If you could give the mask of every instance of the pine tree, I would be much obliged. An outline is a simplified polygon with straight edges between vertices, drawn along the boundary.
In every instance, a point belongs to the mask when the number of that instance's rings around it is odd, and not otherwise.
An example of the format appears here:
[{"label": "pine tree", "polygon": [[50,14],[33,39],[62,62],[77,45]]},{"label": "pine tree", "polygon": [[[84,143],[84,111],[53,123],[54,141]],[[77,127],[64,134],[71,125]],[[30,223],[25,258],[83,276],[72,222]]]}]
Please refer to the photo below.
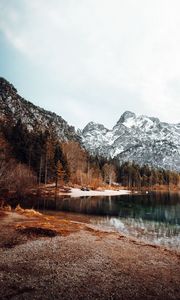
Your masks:
[{"label": "pine tree", "polygon": [[62,163],[61,164],[60,160],[58,160],[56,166],[56,188],[58,187],[58,183],[60,183],[61,187],[64,183],[64,178],[65,172],[63,168]]}]

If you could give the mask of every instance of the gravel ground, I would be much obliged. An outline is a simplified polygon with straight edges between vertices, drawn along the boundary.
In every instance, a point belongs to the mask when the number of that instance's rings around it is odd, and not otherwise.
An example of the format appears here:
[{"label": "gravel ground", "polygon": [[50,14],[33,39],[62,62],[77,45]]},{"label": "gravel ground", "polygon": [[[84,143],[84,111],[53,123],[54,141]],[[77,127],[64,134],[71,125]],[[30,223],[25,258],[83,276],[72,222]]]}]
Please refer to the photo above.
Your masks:
[{"label": "gravel ground", "polygon": [[[91,229],[88,225],[80,226],[78,230],[65,235],[60,234],[54,237],[39,237],[35,236],[31,238],[21,234],[14,229],[13,225],[22,222],[27,221],[23,215],[19,220],[17,214],[9,213],[6,217],[1,217],[0,228],[0,237],[1,241],[0,250],[0,299],[74,299],[160,299],[180,299],[180,258],[178,254],[170,251],[166,251],[160,247],[147,245],[142,243],[125,237],[116,233],[106,233]],[[13,236],[16,236],[15,242],[9,248],[5,243],[12,239]]]}]

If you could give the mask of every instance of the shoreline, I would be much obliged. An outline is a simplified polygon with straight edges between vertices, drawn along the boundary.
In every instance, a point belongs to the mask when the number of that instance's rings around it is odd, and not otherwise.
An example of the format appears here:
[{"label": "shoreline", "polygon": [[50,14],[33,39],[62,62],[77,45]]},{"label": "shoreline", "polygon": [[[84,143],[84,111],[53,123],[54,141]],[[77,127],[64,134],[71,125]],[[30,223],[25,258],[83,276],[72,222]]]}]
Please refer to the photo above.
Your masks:
[{"label": "shoreline", "polygon": [[[94,190],[90,189],[89,191],[84,191],[79,187],[63,186],[65,187],[59,187],[57,190],[57,195],[60,196],[69,196],[72,198],[82,197],[105,196],[117,196],[124,195],[137,194],[141,194],[143,193],[148,194],[152,192],[162,193],[166,192],[175,193],[179,193],[180,189],[169,189],[162,186],[150,188],[145,188],[145,187],[140,190],[136,189],[126,189],[125,187],[117,188],[110,188],[106,187],[105,189],[101,188]],[[47,184],[49,185],[40,186],[40,189],[43,194],[44,192],[44,196],[46,196],[46,194],[49,194],[50,190],[53,194],[55,192],[55,188],[54,184]]]},{"label": "shoreline", "polygon": [[180,255],[174,251],[159,246],[148,244],[136,239],[132,239],[121,233],[107,232],[89,224],[80,222],[75,219],[68,220],[67,218],[59,219],[55,217],[40,214],[32,210],[24,210],[20,209],[16,212],[2,212],[0,220],[0,240],[1,244],[0,251],[0,297],[3,299],[9,299],[14,297],[17,299],[78,299],[159,299],[170,299],[174,300],[180,298]]},{"label": "shoreline", "polygon": [[132,189],[133,190],[125,189],[120,189],[116,190],[112,189],[96,190],[83,191],[79,188],[70,188],[71,190],[70,192],[66,192],[60,191],[58,193],[59,196],[64,196],[66,195],[71,197],[72,198],[80,197],[102,196],[108,197],[109,196],[117,196],[124,195],[137,194],[141,194],[143,193],[148,194],[152,192],[167,193],[165,192],[174,193],[180,193],[180,189],[176,190],[175,189],[169,190],[164,188],[154,189],[156,188],[152,189],[144,188],[140,190]]},{"label": "shoreline", "polygon": [[0,298],[5,299],[14,298],[19,299],[73,299],[77,300],[84,299],[130,299],[134,300],[145,299],[154,299],[158,300],[165,299],[174,300],[180,298],[180,255],[173,251],[162,248],[163,247],[144,243],[138,240],[129,238],[123,234],[103,231],[95,227],[88,224],[66,219],[58,220],[54,217],[42,215],[32,210],[19,210],[19,212],[4,212],[1,217],[0,228]]},{"label": "shoreline", "polygon": [[100,191],[96,190],[82,191],[81,189],[77,188],[71,188],[71,192],[67,193],[59,192],[58,194],[59,196],[63,195],[67,195],[72,197],[73,198],[79,197],[98,196],[111,196],[126,195],[131,193],[131,191],[129,190],[106,190]]}]

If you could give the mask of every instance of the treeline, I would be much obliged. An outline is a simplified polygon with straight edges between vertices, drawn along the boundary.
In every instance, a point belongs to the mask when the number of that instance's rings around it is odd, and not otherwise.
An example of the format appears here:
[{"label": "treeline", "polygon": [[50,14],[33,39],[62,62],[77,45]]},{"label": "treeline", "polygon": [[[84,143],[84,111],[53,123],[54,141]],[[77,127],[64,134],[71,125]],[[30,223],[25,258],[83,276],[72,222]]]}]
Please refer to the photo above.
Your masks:
[{"label": "treeline", "polygon": [[[62,168],[64,173],[63,178],[68,182],[68,174],[67,163],[63,155],[62,150],[58,141],[56,137],[48,130],[44,132],[38,131],[29,131],[25,125],[19,120],[16,125],[12,127],[7,125],[3,126],[3,132],[6,139],[11,147],[11,152],[16,160],[21,163],[26,165],[31,170],[36,174],[37,183],[45,183],[57,180],[56,179],[57,173]],[[59,170],[56,169],[59,168]]]},{"label": "treeline", "polygon": [[3,126],[3,132],[6,139],[12,147],[11,151],[13,154],[15,159],[23,164],[27,165],[29,169],[35,172],[37,179],[37,183],[49,183],[56,182],[56,186],[58,183],[62,185],[69,182],[73,184],[99,186],[103,182],[100,169],[99,160],[95,158],[90,157],[85,149],[82,148],[79,143],[74,141],[60,142],[59,140],[52,130],[43,132],[37,130],[36,131],[29,131],[23,123],[19,120],[16,125],[12,127],[7,125]]},{"label": "treeline", "polygon": [[177,172],[161,169],[156,169],[147,165],[141,166],[133,162],[132,163],[128,162],[124,162],[118,169],[118,177],[117,181],[121,183],[124,186],[131,188],[135,187],[141,189],[141,187],[150,187],[156,185],[176,185],[176,187],[179,183],[180,178],[178,173]]},{"label": "treeline", "polygon": [[[29,172],[32,172],[35,177],[38,184],[44,183],[44,184],[56,182],[56,185],[63,185],[67,183],[72,184],[77,184],[83,186],[88,186],[92,188],[96,188],[105,184],[119,184],[129,188],[136,188],[140,189],[145,186],[150,187],[157,184],[162,185],[178,185],[179,181],[179,174],[175,172],[159,169],[152,168],[147,165],[141,167],[133,162],[133,163],[126,162],[121,164],[116,160],[107,160],[101,157],[91,157],[88,153],[78,142],[72,141],[60,142],[56,135],[51,130],[43,132],[37,130],[35,131],[29,131],[24,124],[19,120],[14,127],[10,126],[4,125],[2,130],[6,140],[8,141],[15,160],[19,162],[28,168]],[[3,160],[0,157],[0,164]]]}]

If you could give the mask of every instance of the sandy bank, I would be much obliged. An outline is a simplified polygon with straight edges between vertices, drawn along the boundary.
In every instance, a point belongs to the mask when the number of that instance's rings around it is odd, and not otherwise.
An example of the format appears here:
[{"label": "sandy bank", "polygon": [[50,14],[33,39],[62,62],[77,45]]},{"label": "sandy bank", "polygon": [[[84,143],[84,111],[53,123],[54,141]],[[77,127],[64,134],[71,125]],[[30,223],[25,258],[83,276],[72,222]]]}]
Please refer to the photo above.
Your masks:
[{"label": "sandy bank", "polygon": [[[0,298],[5,299],[123,299],[180,299],[180,257],[175,253],[156,246],[148,245],[138,241],[132,240],[121,234],[104,232],[92,227],[87,224],[77,222],[73,220],[58,220],[52,217],[42,216],[28,218],[23,215],[10,213],[2,217],[0,224],[0,239],[2,243],[2,236],[5,241],[17,235],[17,244],[12,245],[12,247],[1,245],[0,250]],[[48,228],[56,230],[58,234],[54,237],[39,236],[37,235],[27,236],[20,233],[19,228],[32,228],[32,226]]]},{"label": "sandy bank", "polygon": [[97,190],[83,191],[81,189],[75,188],[71,188],[71,192],[69,193],[64,193],[60,192],[59,195],[65,195],[63,194],[70,195],[71,197],[75,197],[90,196],[112,196],[125,195],[131,193],[131,191],[127,190],[109,190],[99,191]]}]

